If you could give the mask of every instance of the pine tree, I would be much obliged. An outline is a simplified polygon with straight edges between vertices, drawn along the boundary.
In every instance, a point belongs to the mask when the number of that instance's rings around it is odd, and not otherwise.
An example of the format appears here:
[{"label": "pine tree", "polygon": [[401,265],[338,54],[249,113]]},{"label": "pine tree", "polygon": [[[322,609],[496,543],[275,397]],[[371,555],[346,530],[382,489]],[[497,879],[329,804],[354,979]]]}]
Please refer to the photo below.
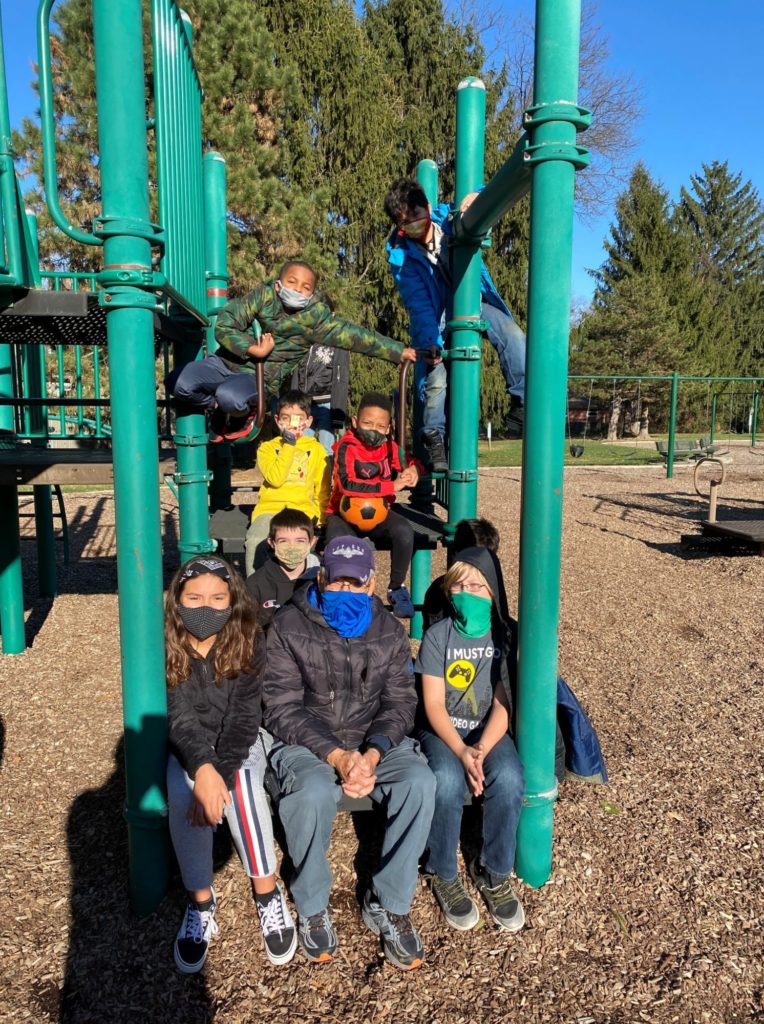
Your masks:
[{"label": "pine tree", "polygon": [[679,209],[682,218],[696,242],[697,271],[706,279],[715,278],[729,285],[736,285],[749,278],[764,276],[764,252],[762,245],[764,230],[764,208],[755,189],[750,181],[742,182],[742,173],[731,174],[727,160],[723,163],[714,160],[710,165],[702,164],[702,173],[690,175],[691,190],[681,187]]},{"label": "pine tree", "polygon": [[[281,144],[284,114],[297,93],[294,69],[278,66],[273,60],[274,48],[264,21],[248,0],[191,0],[185,5],[194,25],[195,58],[204,87],[203,138],[206,147],[218,149],[226,159],[230,218],[229,263],[233,289],[239,292],[275,270],[284,259],[300,253],[319,260],[323,253],[313,241],[326,217],[326,196],[319,190],[303,194],[291,174],[290,153]],[[63,208],[72,221],[88,230],[100,207],[91,6],[88,0],[66,0],[55,7],[52,43],[59,188]],[[72,269],[97,269],[101,253],[74,244],[51,225],[40,188],[33,188],[26,199],[39,214],[41,260]],[[24,171],[42,179],[41,132],[33,121],[25,120],[13,140]],[[147,109],[151,112],[151,74],[150,29],[147,17],[144,29],[147,77]],[[154,167],[153,137],[148,135],[150,167]]]}]

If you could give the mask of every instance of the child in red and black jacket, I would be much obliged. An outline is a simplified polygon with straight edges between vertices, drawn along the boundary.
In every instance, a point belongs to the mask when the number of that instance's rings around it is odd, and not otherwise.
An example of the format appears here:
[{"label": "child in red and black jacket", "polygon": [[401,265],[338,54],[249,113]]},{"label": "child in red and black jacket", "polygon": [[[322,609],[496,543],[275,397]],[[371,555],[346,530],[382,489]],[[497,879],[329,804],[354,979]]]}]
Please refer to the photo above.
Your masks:
[{"label": "child in red and black jacket", "polygon": [[[391,507],[399,490],[416,487],[422,467],[418,462],[402,453],[391,436],[392,404],[388,397],[372,391],[362,398],[356,415],[352,417],[352,426],[334,446],[333,488],[327,509],[326,540],[351,533],[366,537],[374,543],[389,541],[391,553],[391,571],[388,595],[394,614],[401,618],[411,618],[415,612],[405,582],[413,553],[414,533],[410,522]],[[383,520],[369,530],[362,530],[342,514],[342,501],[344,497],[382,499],[389,510]]]}]

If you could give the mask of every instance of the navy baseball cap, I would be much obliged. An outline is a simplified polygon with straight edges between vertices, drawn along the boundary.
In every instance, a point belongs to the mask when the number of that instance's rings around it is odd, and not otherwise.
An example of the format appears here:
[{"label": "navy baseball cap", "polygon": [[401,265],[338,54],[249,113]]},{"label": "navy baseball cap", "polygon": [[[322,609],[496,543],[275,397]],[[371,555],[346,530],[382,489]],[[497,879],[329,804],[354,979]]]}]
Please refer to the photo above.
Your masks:
[{"label": "navy baseball cap", "polygon": [[364,539],[351,535],[335,537],[326,545],[323,556],[323,566],[327,581],[332,582],[339,578],[349,578],[357,580],[359,583],[366,584],[375,570],[374,550],[369,542]]}]

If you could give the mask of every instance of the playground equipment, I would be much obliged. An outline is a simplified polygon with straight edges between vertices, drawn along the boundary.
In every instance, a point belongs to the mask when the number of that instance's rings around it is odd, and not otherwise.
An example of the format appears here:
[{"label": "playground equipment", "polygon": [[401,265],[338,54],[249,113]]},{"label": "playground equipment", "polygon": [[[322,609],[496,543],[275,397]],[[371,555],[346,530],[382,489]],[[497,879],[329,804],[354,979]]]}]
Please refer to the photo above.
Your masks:
[{"label": "playground equipment", "polygon": [[718,393],[714,391],[711,400],[711,414],[708,438],[704,438],[688,447],[676,438],[678,399],[680,384],[684,382],[700,382],[708,385],[744,382],[751,385],[750,400],[750,414],[748,418],[748,430],[751,440],[750,445],[755,448],[758,430],[759,388],[764,381],[763,377],[734,377],[730,376],[710,377],[687,375],[682,375],[675,371],[669,375],[570,375],[569,381],[587,380],[591,382],[600,381],[622,382],[633,381],[639,382],[640,389],[643,381],[668,383],[670,387],[668,438],[658,449],[665,461],[667,478],[672,478],[674,463],[677,456],[688,457],[700,448],[710,454],[714,444],[716,429]]},{"label": "playground equipment", "polygon": [[[88,232],[69,223],[58,202],[48,21],[54,0],[41,0],[37,16],[46,198],[53,219],[64,232],[83,244],[103,247],[103,266],[89,292],[42,290],[32,233],[12,170],[7,102],[0,102],[2,213],[7,266],[0,268],[0,424],[7,446],[8,466],[17,474],[32,456],[43,461],[47,475],[32,478],[46,487],[66,459],[49,449],[42,433],[38,450],[17,444],[16,428],[23,411],[78,402],[47,396],[41,359],[35,384],[12,393],[12,345],[108,342],[112,451],[80,453],[80,461],[114,470],[118,575],[131,896],[138,913],[153,910],[165,891],[164,779],[166,742],[159,496],[160,458],[178,459],[171,479],[179,493],[181,557],[209,551],[207,491],[210,481],[218,508],[230,500],[230,448],[215,445],[215,479],[207,468],[207,435],[202,414],[178,408],[172,450],[158,447],[155,346],[171,345],[175,367],[197,357],[205,334],[212,350],[211,321],[226,296],[224,167],[217,153],[201,157],[200,88],[193,62],[190,24],[173,0],[152,0],[151,10],[158,205],[158,223],[150,222],[141,0],[93,0],[96,83],[103,210]],[[575,135],[589,124],[589,114],[576,104],[580,0],[537,0],[534,105],[524,114],[525,133],[510,157],[456,224],[453,255],[454,302],[448,340],[450,422],[459,425],[450,438],[448,472],[437,483],[437,500],[447,507],[446,539],[451,539],[457,521],[477,513],[477,450],[481,345],[480,252],[492,226],[532,185],[526,406],[521,529],[517,737],[526,777],[525,803],[518,836],[517,872],[531,885],[542,885],[550,874],[553,817],[563,460],[559,440],[564,436],[574,175],[588,160]],[[0,476],[0,615],[5,653],[20,653],[24,640],[16,484]],[[485,90],[481,81],[468,77],[457,89],[456,202],[483,185]],[[423,521],[412,567],[412,598],[421,604],[438,533]],[[436,165],[424,161],[418,172],[431,199],[437,192]],[[105,399],[84,399],[97,411]]]}]

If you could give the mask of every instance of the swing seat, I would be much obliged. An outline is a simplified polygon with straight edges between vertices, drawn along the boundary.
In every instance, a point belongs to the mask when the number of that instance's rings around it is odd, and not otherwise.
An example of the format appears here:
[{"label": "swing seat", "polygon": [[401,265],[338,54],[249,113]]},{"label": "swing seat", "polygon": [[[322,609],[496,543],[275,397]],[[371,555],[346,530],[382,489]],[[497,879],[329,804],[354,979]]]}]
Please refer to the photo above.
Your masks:
[{"label": "swing seat", "polygon": [[[701,451],[700,442],[696,440],[680,440],[674,442],[673,455],[674,460],[683,459],[690,459],[702,457],[706,454]],[[655,444],[658,452],[663,460],[667,461],[669,453],[668,441],[656,441]]]}]

